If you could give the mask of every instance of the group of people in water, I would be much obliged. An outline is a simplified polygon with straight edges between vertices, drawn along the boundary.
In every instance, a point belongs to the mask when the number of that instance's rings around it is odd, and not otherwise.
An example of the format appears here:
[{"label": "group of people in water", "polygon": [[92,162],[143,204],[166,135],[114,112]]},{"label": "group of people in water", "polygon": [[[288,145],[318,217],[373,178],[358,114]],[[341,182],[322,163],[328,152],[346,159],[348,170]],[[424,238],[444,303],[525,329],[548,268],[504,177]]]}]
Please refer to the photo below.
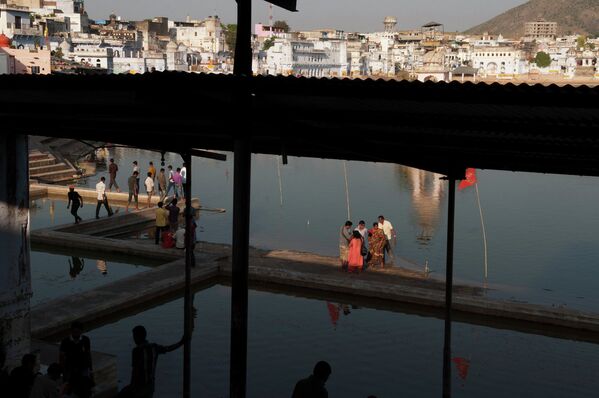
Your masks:
[{"label": "group of people in water", "polygon": [[339,241],[340,259],[342,270],[350,272],[359,272],[369,268],[382,268],[393,265],[394,259],[393,251],[396,244],[397,236],[392,224],[381,214],[378,218],[378,222],[374,222],[371,229],[367,229],[364,221],[360,221],[357,227],[353,228],[353,223],[349,220],[341,227]]}]

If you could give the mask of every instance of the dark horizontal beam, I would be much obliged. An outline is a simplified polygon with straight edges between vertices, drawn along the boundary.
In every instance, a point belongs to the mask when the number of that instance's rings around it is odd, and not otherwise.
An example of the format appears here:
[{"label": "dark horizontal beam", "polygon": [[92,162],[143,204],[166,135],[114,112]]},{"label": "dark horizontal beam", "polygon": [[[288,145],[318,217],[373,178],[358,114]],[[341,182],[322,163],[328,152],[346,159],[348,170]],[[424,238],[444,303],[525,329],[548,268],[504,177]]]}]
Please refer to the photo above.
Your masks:
[{"label": "dark horizontal beam", "polygon": [[190,155],[198,157],[207,158],[222,161],[226,161],[228,157],[224,154],[217,153],[198,149],[192,149],[187,151]]},{"label": "dark horizontal beam", "polygon": [[[153,150],[182,153],[192,148],[219,151],[233,151],[234,119],[238,113],[239,86],[244,86],[252,93],[251,110],[252,124],[251,141],[253,153],[395,163],[407,165],[443,174],[469,167],[515,171],[599,176],[599,89],[588,88],[493,85],[429,84],[325,79],[261,78],[246,80],[239,77],[158,73],[138,77],[110,76],[77,78],[25,76],[0,77],[0,117],[4,132],[113,142]],[[225,155],[210,153],[201,156],[225,160]]]}]

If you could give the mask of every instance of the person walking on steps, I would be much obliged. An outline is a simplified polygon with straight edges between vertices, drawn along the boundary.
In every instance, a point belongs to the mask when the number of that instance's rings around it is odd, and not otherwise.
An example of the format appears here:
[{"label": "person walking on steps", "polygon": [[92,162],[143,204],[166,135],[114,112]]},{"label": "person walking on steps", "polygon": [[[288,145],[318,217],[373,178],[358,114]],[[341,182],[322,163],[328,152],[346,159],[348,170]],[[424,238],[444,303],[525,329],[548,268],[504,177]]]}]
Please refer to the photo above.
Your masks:
[{"label": "person walking on steps", "polygon": [[99,182],[96,185],[97,200],[96,213],[96,219],[100,219],[99,215],[100,209],[103,204],[106,210],[107,210],[108,216],[112,216],[113,214],[108,203],[106,192],[105,177],[101,177]]},{"label": "person walking on steps", "polygon": [[71,213],[75,219],[75,223],[78,224],[82,219],[77,213],[79,208],[83,206],[83,199],[79,193],[75,191],[75,188],[72,184],[70,187],[69,185],[68,200],[67,209],[71,208]]},{"label": "person walking on steps", "polygon": [[120,192],[120,189],[116,181],[116,178],[118,170],[118,166],[115,162],[111,157],[108,169],[110,179],[108,189],[110,193],[113,186],[115,187],[117,192]]},{"label": "person walking on steps", "polygon": [[139,210],[138,202],[139,190],[139,186],[138,184],[139,180],[137,171],[134,171],[132,175],[128,179],[128,188],[129,192],[128,201],[126,208],[127,213],[132,200],[133,198],[135,202],[135,210]]}]

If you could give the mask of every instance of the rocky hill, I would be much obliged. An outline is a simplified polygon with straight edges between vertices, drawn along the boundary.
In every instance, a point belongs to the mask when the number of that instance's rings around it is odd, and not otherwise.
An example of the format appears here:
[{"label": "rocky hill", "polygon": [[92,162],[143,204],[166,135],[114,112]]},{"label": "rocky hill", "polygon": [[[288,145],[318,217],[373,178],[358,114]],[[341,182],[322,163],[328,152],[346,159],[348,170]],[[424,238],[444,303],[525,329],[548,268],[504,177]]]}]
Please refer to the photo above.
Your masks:
[{"label": "rocky hill", "polygon": [[524,23],[542,18],[547,21],[558,22],[558,34],[578,34],[589,35],[594,37],[599,35],[599,0],[531,0],[526,3],[511,9],[485,22],[466,31],[467,34],[481,34],[485,32],[492,34],[501,34],[505,37],[520,38],[524,32]]}]

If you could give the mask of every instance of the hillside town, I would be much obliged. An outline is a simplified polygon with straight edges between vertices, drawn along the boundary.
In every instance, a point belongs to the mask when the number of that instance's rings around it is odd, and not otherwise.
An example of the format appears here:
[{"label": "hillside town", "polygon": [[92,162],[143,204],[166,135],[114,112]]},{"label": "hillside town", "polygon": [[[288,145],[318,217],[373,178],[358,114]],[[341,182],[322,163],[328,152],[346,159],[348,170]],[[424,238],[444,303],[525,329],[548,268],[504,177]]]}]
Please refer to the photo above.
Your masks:
[{"label": "hillside town", "polygon": [[[384,17],[378,31],[368,33],[350,32],[334,29],[301,30],[290,28],[285,21],[273,21],[272,13],[266,24],[256,23],[253,37],[253,70],[255,75],[275,75],[335,78],[375,78],[428,81],[465,81],[588,84],[599,82],[599,67],[597,63],[599,39],[578,35],[559,35],[558,23],[540,19],[525,23],[524,37],[503,37],[500,32],[490,32],[479,35],[468,35],[457,32],[447,32],[441,22],[429,22],[416,29],[403,29],[392,16]],[[234,60],[235,24],[225,24],[216,14],[199,20],[188,16],[182,22],[161,17],[137,21],[127,21],[113,13],[105,19],[93,19],[88,16],[83,0],[0,0],[0,73],[52,74],[132,74],[159,71],[177,71],[197,73],[232,73]]]}]

